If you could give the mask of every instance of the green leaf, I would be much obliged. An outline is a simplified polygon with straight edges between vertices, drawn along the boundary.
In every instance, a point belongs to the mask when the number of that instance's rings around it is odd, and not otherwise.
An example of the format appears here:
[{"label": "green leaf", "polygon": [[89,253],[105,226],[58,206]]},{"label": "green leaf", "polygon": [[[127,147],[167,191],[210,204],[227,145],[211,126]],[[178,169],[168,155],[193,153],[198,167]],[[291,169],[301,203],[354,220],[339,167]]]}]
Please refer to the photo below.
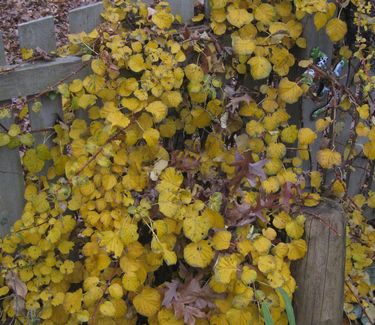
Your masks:
[{"label": "green leaf", "polygon": [[283,299],[285,303],[287,315],[288,317],[289,325],[296,325],[295,317],[293,307],[290,299],[288,295],[284,289],[283,288],[279,288],[277,289],[283,298]]},{"label": "green leaf", "polygon": [[50,100],[52,100],[56,99],[56,98],[58,94],[56,91],[50,91],[47,95]]},{"label": "green leaf", "polygon": [[39,101],[37,101],[33,103],[32,108],[31,108],[33,112],[38,113],[39,113],[42,107],[42,103]]},{"label": "green leaf", "polygon": [[274,325],[269,308],[269,304],[267,302],[263,302],[261,307],[263,316],[265,323],[265,325]]}]

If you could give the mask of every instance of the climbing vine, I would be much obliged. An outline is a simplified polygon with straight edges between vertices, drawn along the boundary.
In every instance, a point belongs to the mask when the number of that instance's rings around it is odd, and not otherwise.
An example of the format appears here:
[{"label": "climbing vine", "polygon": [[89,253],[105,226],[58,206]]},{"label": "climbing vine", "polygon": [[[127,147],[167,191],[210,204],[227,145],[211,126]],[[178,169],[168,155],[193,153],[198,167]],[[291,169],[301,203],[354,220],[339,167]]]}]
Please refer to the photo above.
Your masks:
[{"label": "climbing vine", "polygon": [[[348,219],[345,300],[345,313],[352,321],[370,312],[373,288],[365,271],[372,263],[375,233],[364,217],[364,211],[375,208],[375,192],[371,192],[375,155],[375,135],[372,63],[373,5],[365,1],[289,1],[211,0],[209,18],[198,8],[191,25],[184,25],[180,17],[171,13],[168,3],[161,1],[151,6],[126,0],[105,3],[104,23],[91,32],[69,35],[69,44],[57,50],[60,56],[81,55],[83,66],[91,66],[91,74],[56,86],[63,102],[63,115],[46,137],[42,142],[16,124],[0,133],[0,145],[12,148],[22,146],[26,185],[24,213],[0,243],[0,274],[1,320],[28,324],[199,324],[263,324],[269,315],[275,324],[288,324],[285,295],[291,298],[297,286],[290,269],[291,262],[303,258],[307,250],[304,234],[305,208],[315,206],[328,195],[343,203]],[[303,37],[303,19],[312,14],[316,31],[322,29],[335,45],[333,59],[316,47],[309,56],[300,60],[292,54],[307,47],[307,39]],[[361,194],[347,192],[357,158],[363,158],[368,179]],[[290,122],[301,117],[299,101],[309,97],[318,104],[311,117],[316,122],[312,128]],[[44,108],[36,95],[33,104],[20,109],[19,118],[27,117],[28,107],[36,112]],[[343,145],[338,140],[344,121],[350,126],[349,142]],[[351,83],[343,83],[343,70],[356,66]],[[315,165],[310,148],[319,141]],[[23,58],[30,59],[36,54],[25,48]],[[344,15],[351,16],[353,27],[346,24]],[[12,107],[3,107],[2,116]]]}]

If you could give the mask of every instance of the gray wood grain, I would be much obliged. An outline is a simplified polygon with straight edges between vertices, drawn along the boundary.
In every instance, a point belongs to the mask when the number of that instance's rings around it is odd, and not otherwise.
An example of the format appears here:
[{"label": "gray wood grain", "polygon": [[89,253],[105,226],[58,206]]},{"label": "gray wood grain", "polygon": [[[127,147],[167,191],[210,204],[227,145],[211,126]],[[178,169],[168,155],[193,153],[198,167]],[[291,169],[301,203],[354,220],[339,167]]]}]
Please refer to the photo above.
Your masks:
[{"label": "gray wood grain", "polygon": [[[9,232],[10,227],[21,217],[24,205],[24,180],[19,151],[18,147],[14,149],[10,149],[6,146],[0,148],[0,236],[2,236]],[[4,126],[9,127],[13,122],[13,118],[2,119],[1,122]],[[5,102],[0,102],[0,105],[8,104]],[[2,128],[0,132],[4,132]]]},{"label": "gray wood grain", "polygon": [[[2,74],[0,80],[0,101],[16,97],[33,95],[42,92],[52,85],[56,83],[80,68],[82,62],[80,58],[76,57],[68,57],[64,58],[59,58],[49,62],[43,62],[32,64],[25,64],[15,70],[5,74]],[[89,72],[89,67],[72,76],[67,80],[70,81]]]},{"label": "gray wood grain", "polygon": [[194,15],[194,1],[180,0],[167,0],[170,4],[173,13],[181,15],[185,23],[188,23]]},{"label": "gray wood grain", "polygon": [[[314,47],[318,47],[327,55],[329,59],[329,64],[332,57],[333,49],[333,45],[326,33],[324,28],[317,32],[313,20],[313,15],[309,15],[302,21],[304,28],[303,37],[305,37],[307,42],[307,46],[304,50],[299,53],[299,59],[306,58],[307,60],[310,56],[311,51]],[[315,129],[315,121],[310,119],[311,113],[317,108],[317,104],[313,102],[310,98],[303,97],[301,104],[301,114],[303,126],[308,128]],[[317,165],[316,154],[320,147],[320,142],[318,138],[310,147],[311,156],[312,164],[312,169],[316,170]],[[304,169],[309,168],[308,163],[304,163]]]},{"label": "gray wood grain", "polygon": [[3,38],[2,32],[0,30],[0,66],[5,66],[6,64],[6,55],[4,47]]},{"label": "gray wood grain", "polygon": [[[52,99],[48,95],[44,95],[40,99],[42,106],[39,112],[35,112],[31,109],[33,104],[34,103],[30,103],[29,108],[30,122],[32,130],[39,130],[49,128],[54,126],[58,117],[61,119],[63,118],[62,105],[61,95],[56,95],[56,97]],[[51,135],[52,131],[47,131],[43,132],[39,132],[34,134],[35,142],[36,145],[44,143],[51,147],[52,142]]]},{"label": "gray wood grain", "polygon": [[[308,250],[306,255],[302,260],[295,262],[292,268],[297,285],[297,289],[293,298],[297,325],[342,325],[342,319],[344,296],[345,243],[345,216],[342,208],[339,204],[332,200],[324,199],[319,206],[312,208],[306,208],[305,213],[306,218],[305,231],[305,236],[308,246]],[[339,236],[326,225],[328,224],[336,230]],[[324,220],[325,225],[320,219]],[[319,218],[312,216],[317,215]]]},{"label": "gray wood grain", "polygon": [[49,16],[39,19],[24,23],[18,25],[19,40],[21,48],[30,48],[34,49],[38,47],[45,51],[49,52],[56,50],[56,42],[54,20],[53,16]]},{"label": "gray wood grain", "polygon": [[103,5],[100,1],[99,3],[92,4],[75,9],[69,11],[68,17],[69,25],[69,33],[89,32],[99,25],[102,21],[101,13],[103,9]]}]

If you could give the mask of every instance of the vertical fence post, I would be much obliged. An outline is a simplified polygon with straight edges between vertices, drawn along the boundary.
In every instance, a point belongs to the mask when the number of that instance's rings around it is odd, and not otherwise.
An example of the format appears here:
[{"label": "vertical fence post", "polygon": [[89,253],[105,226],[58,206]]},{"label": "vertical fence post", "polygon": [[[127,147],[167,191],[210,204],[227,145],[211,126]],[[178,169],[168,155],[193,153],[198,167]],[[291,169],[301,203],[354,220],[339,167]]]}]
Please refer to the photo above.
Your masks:
[{"label": "vertical fence post", "polygon": [[[20,156],[18,147],[11,149],[6,146],[2,146],[0,149],[0,222],[0,237],[3,236],[9,232],[10,228],[14,223],[17,220],[21,217],[24,205],[24,179]],[[5,119],[1,119],[2,126],[9,127],[14,122],[13,117]],[[0,107],[8,104],[11,102],[7,101],[5,102],[0,102]],[[1,132],[5,132],[3,129]]]},{"label": "vertical fence post", "polygon": [[[56,48],[55,28],[52,16],[47,17],[19,25],[19,39],[21,48],[34,48],[38,47],[47,52],[54,51]],[[45,95],[39,99],[42,103],[42,109],[38,112],[34,112],[32,109],[33,103],[30,103],[29,108],[29,112],[31,127],[32,130],[38,130],[53,127],[56,121],[57,116],[62,117],[61,97],[58,95],[51,97]],[[35,135],[36,144],[40,144],[43,143],[48,135],[48,132],[40,132]],[[49,74],[45,76],[48,78]]]},{"label": "vertical fence post", "polygon": [[68,17],[69,25],[69,33],[89,32],[99,25],[102,22],[101,13],[103,9],[103,3],[96,3],[89,5],[85,6],[69,11]]},{"label": "vertical fence post", "polygon": [[185,23],[188,23],[194,15],[194,1],[188,0],[167,0],[170,4],[173,13],[181,15]]},{"label": "vertical fence post", "polygon": [[[22,212],[24,205],[24,185],[23,170],[21,164],[20,156],[18,148],[10,149],[6,146],[0,147],[0,228],[0,237],[8,233],[11,226],[15,221],[21,217]],[[3,44],[2,34],[0,31],[0,67],[6,65],[6,57]],[[5,127],[9,127],[13,122],[13,118],[9,118],[0,120],[1,124]],[[0,107],[9,104],[11,101],[0,102]],[[6,132],[5,130],[1,129],[0,132]]]},{"label": "vertical fence post", "polygon": [[345,241],[346,230],[345,215],[341,205],[332,200],[324,199],[319,206],[312,208],[307,208],[304,210],[306,218],[305,229],[305,239],[308,244],[308,250],[306,255],[303,259],[293,263],[293,272],[297,285],[297,289],[294,295],[294,304],[297,324],[310,325],[341,325],[344,299],[344,280],[346,239]]},{"label": "vertical fence post", "polygon": [[55,31],[54,20],[52,16],[48,16],[43,18],[29,22],[23,23],[18,25],[19,39],[21,48],[30,48],[35,49],[38,47],[47,52],[54,51],[56,48],[56,44]]},{"label": "vertical fence post", "polygon": [[6,65],[6,56],[4,48],[3,37],[2,33],[0,31],[0,67]]},{"label": "vertical fence post", "polygon": [[[313,20],[313,15],[307,15],[302,21],[304,31],[303,32],[303,36],[307,41],[307,47],[299,54],[301,58],[309,58],[312,49],[317,46],[329,57],[328,64],[330,66],[330,61],[332,57],[333,45],[326,33],[324,28],[317,32]],[[309,98],[303,97],[301,101],[301,113],[302,123],[303,127],[307,127],[313,129],[315,128],[315,121],[312,121],[310,117],[312,112],[317,108],[315,103]],[[316,169],[317,163],[316,154],[319,149],[320,143],[319,139],[310,146],[311,157],[312,159],[312,169]],[[304,163],[304,169],[309,168],[308,163]]]}]

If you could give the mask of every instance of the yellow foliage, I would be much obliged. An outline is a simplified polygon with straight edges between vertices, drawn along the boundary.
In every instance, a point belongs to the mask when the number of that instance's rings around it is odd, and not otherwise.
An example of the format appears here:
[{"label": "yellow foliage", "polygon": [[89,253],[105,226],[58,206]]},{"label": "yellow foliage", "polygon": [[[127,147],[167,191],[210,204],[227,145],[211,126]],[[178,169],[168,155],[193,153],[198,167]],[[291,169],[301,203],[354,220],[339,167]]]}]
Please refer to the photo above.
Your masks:
[{"label": "yellow foliage", "polygon": [[[353,45],[334,52],[347,59],[355,57],[362,63],[354,79],[361,89],[359,97],[335,83],[335,74],[312,57],[296,62],[305,72],[293,80],[289,70],[296,65],[295,49],[311,47],[309,35],[303,33],[303,17],[313,13],[316,30],[324,28],[332,42],[342,41],[347,32],[346,23],[335,16],[336,4],[325,1],[288,0],[275,2],[231,0],[210,0],[210,18],[199,12],[190,25],[182,26],[182,16],[174,16],[166,0],[151,6],[126,0],[104,3],[103,25],[93,31],[69,36],[70,44],[57,50],[60,55],[79,55],[92,73],[57,87],[63,101],[64,123],[57,123],[42,144],[15,122],[0,134],[0,145],[15,150],[22,144],[22,161],[25,168],[25,208],[9,234],[0,240],[0,309],[5,311],[2,321],[7,321],[15,315],[23,322],[25,315],[37,315],[44,324],[64,323],[135,324],[144,316],[150,324],[181,325],[187,322],[169,299],[186,298],[184,291],[199,290],[210,308],[199,309],[202,301],[188,298],[184,308],[194,307],[206,317],[193,317],[196,324],[264,324],[257,305],[268,300],[274,324],[287,324],[285,305],[275,288],[283,287],[291,298],[297,285],[290,272],[290,262],[305,257],[308,245],[303,239],[305,217],[301,214],[301,206],[316,206],[320,203],[323,188],[342,200],[348,211],[346,272],[351,275],[362,302],[367,303],[372,291],[363,272],[372,262],[375,235],[373,229],[365,223],[364,209],[375,207],[375,193],[370,191],[346,200],[346,179],[353,166],[346,164],[361,155],[368,161],[375,159],[375,128],[371,119],[372,104],[362,101],[373,89],[369,51],[359,35]],[[297,103],[303,95],[318,97],[316,86],[325,84],[325,93],[337,95],[330,102],[325,116],[315,121],[315,130],[291,124],[294,113],[287,105]],[[11,275],[25,292],[25,305],[18,314],[9,298],[16,293],[8,280]],[[344,116],[355,117],[350,140],[344,149],[338,138]],[[364,18],[369,13],[361,12],[352,23],[361,29],[372,30]],[[321,168],[335,168],[335,180],[327,186]],[[248,90],[237,82],[250,77],[258,82]],[[348,310],[358,301],[345,288]],[[319,164],[317,170],[309,170],[306,166],[310,158]],[[40,101],[32,105],[32,113],[44,112]],[[32,59],[33,51],[22,49],[23,59]],[[170,280],[159,285],[160,275],[163,271]],[[25,106],[17,118],[24,118],[29,110]],[[351,142],[358,135],[362,144]],[[1,118],[11,116],[2,109]],[[315,156],[315,143],[321,148]],[[221,294],[214,297],[209,290]],[[87,118],[80,118],[83,109]]]}]

